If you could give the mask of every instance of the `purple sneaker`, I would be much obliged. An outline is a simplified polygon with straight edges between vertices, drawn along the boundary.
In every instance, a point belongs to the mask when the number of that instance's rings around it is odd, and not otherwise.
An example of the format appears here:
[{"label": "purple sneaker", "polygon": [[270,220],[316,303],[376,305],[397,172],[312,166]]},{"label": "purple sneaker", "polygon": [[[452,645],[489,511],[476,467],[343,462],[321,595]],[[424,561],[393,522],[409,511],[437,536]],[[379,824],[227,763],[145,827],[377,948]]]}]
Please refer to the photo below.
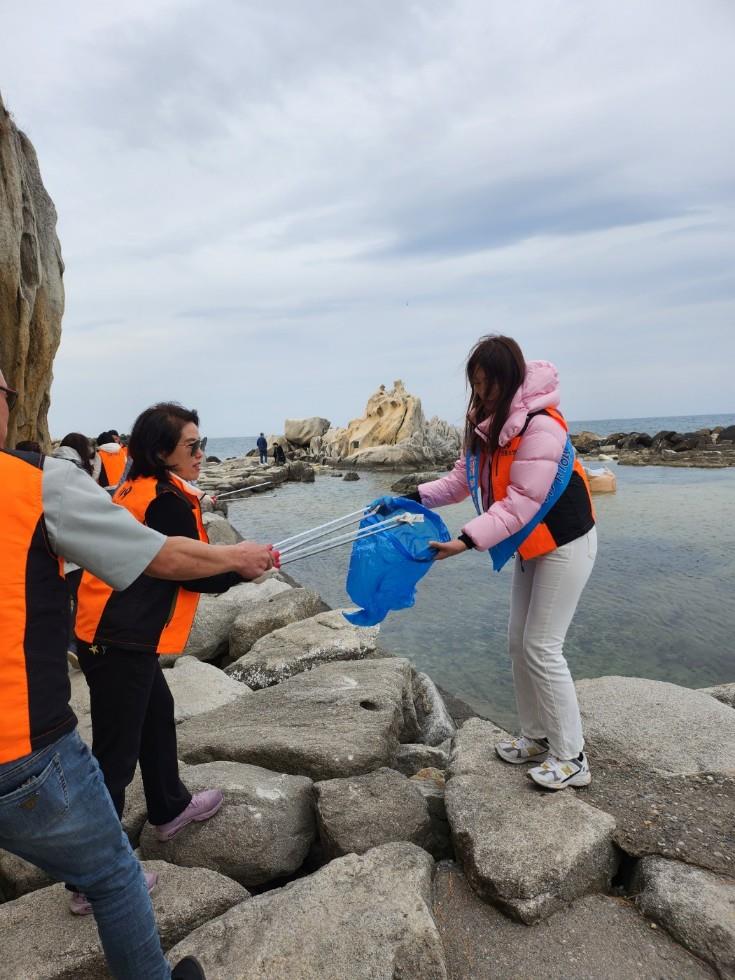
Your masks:
[{"label": "purple sneaker", "polygon": [[[91,904],[84,893],[73,892],[70,897],[69,906],[70,910],[73,914],[83,916],[92,914],[93,910]],[[158,872],[144,872],[144,875],[148,892],[150,894],[157,883],[158,879]]]},{"label": "purple sneaker", "polygon": [[177,817],[167,823],[155,827],[157,839],[162,842],[170,840],[182,829],[192,822],[200,822],[205,821],[215,815],[221,807],[223,800],[223,794],[218,788],[199,792],[193,795],[189,804]]}]

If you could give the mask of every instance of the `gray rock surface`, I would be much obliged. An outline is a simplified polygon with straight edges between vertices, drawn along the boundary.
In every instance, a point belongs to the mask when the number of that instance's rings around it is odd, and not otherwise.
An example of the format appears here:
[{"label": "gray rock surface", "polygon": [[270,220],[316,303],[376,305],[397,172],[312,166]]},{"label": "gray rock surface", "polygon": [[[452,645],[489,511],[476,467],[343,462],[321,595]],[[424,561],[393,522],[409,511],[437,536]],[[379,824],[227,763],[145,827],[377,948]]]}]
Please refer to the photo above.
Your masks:
[{"label": "gray rock surface", "polygon": [[315,784],[317,800],[316,807],[319,832],[325,855],[330,859],[350,853],[361,854],[379,845],[397,841],[408,841],[429,850],[433,843],[430,817],[427,802],[417,787],[408,779],[392,769],[382,768],[375,772],[344,779],[332,779]]},{"label": "gray rock surface", "polygon": [[132,783],[127,787],[125,795],[125,805],[122,820],[123,827],[127,834],[131,843],[134,848],[138,846],[140,835],[147,818],[147,806],[145,798],[140,768],[138,765]]},{"label": "gray rock surface", "polygon": [[384,845],[361,856],[351,855],[335,860],[312,875],[247,901],[191,934],[169,953],[172,962],[185,955],[195,955],[201,962],[208,980],[446,980],[443,948],[431,913],[431,883],[433,862],[429,854],[406,843]]},{"label": "gray rock surface", "polygon": [[174,715],[177,724],[189,718],[231,703],[250,693],[249,688],[228,677],[218,668],[190,656],[176,657],[174,669],[166,671],[165,676],[174,699]]},{"label": "gray rock surface", "polygon": [[702,692],[659,681],[625,677],[604,677],[576,683],[588,751],[599,756],[666,774],[690,774],[703,772],[735,770],[735,728],[731,708]]},{"label": "gray rock surface", "polygon": [[277,685],[254,693],[229,706],[186,721],[178,729],[179,754],[188,762],[203,762],[219,759],[246,762],[276,771],[307,775],[314,779],[325,779],[367,772],[390,763],[396,753],[401,732],[405,724],[405,702],[411,702],[411,670],[409,661],[397,658],[323,665]]},{"label": "gray rock surface", "polygon": [[286,440],[294,446],[307,448],[313,439],[324,435],[330,427],[329,420],[318,417],[299,419],[286,419],[284,425],[284,433]]},{"label": "gray rock surface", "polygon": [[216,512],[203,513],[203,521],[207,534],[210,543],[218,545],[231,545],[236,544],[244,539],[242,537],[223,515]]},{"label": "gray rock surface", "polygon": [[316,592],[303,588],[296,588],[280,593],[262,601],[251,603],[233,622],[229,637],[229,650],[222,663],[229,664],[248,653],[257,641],[276,630],[327,611],[328,607]]},{"label": "gray rock surface", "polygon": [[445,798],[446,785],[443,771],[432,768],[427,768],[410,777],[410,782],[415,785],[426,801],[428,807],[432,834],[432,841],[429,850],[436,859],[446,858],[454,855],[450,826],[447,817]]},{"label": "gray rock surface", "polygon": [[[106,980],[110,975],[106,968],[93,916],[72,916],[68,908],[68,894],[61,883],[0,905],[0,935],[2,939],[2,954],[0,958],[0,980]],[[151,896],[163,946],[166,950],[204,923],[247,899],[249,892],[233,881],[206,869],[183,869],[157,861],[144,864],[146,869],[158,871],[159,881]]]},{"label": "gray rock surface", "polygon": [[641,861],[638,871],[638,885],[642,890],[636,901],[642,912],[662,925],[675,939],[714,967],[722,978],[735,978],[735,880],[723,878],[681,863],[657,857],[647,857]]},{"label": "gray rock surface", "polygon": [[705,693],[734,709],[735,707],[735,683],[726,683],[712,687],[699,689],[701,693]]},{"label": "gray rock surface", "polygon": [[418,725],[421,736],[421,741],[430,746],[437,746],[453,736],[456,730],[456,726],[449,713],[443,699],[436,686],[429,676],[425,673],[417,672],[414,678],[414,700]]},{"label": "gray rock surface", "polygon": [[167,842],[159,842],[152,827],[147,823],[143,830],[140,843],[142,856],[147,859],[159,858],[181,866],[210,868],[249,886],[259,885],[295,871],[301,866],[316,835],[312,782],[304,777],[277,774],[258,767],[231,762],[215,762],[182,769],[181,778],[192,792],[216,786],[222,789],[226,800],[219,812],[209,820],[191,824]]},{"label": "gray rock surface", "polygon": [[283,627],[259,639],[248,652],[226,668],[226,673],[234,679],[256,689],[272,686],[302,672],[325,663],[363,659],[375,651],[379,627],[362,628],[354,626],[347,621],[339,610],[331,610]]},{"label": "gray rock surface", "polygon": [[81,670],[69,667],[69,677],[71,690],[70,705],[78,720],[78,731],[83,740],[91,747],[92,741],[92,728],[89,689],[85,678]]},{"label": "gray rock surface", "polygon": [[46,887],[54,883],[53,879],[35,866],[11,853],[0,849],[0,903],[11,900],[38,889]]},{"label": "gray rock surface", "polygon": [[418,743],[401,744],[392,763],[392,767],[406,776],[411,776],[426,768],[435,768],[439,770],[445,770],[449,763],[449,744],[434,747]]},{"label": "gray rock surface", "polygon": [[614,818],[580,801],[570,790],[554,794],[539,789],[526,777],[526,767],[513,767],[496,758],[493,747],[499,731],[493,724],[471,718],[457,734],[446,793],[446,807],[456,853],[474,890],[486,900],[496,903],[511,915],[529,924],[543,918],[587,892],[604,890],[609,886],[617,861],[613,844]]},{"label": "gray rock surface", "polygon": [[630,901],[602,895],[586,896],[540,923],[529,927],[512,921],[476,897],[460,869],[453,863],[443,862],[437,867],[434,883],[434,915],[444,946],[450,980],[622,980],[711,980],[714,975],[710,969],[673,942],[663,930],[655,929],[639,915]]},{"label": "gray rock surface", "polygon": [[221,595],[201,594],[194,622],[184,653],[205,661],[213,660],[217,655],[226,651],[231,627],[234,621],[251,603],[263,600],[281,592],[288,590],[289,586],[275,579],[268,579],[260,583],[250,582],[237,585]]},{"label": "gray rock surface", "polygon": [[14,446],[18,440],[36,439],[47,447],[50,441],[47,421],[54,356],[59,345],[65,300],[63,282],[64,265],[56,232],[57,211],[43,184],[35,150],[27,136],[17,129],[0,96],[0,266],[0,353],[7,383],[19,392],[17,405],[9,418],[7,445]]}]

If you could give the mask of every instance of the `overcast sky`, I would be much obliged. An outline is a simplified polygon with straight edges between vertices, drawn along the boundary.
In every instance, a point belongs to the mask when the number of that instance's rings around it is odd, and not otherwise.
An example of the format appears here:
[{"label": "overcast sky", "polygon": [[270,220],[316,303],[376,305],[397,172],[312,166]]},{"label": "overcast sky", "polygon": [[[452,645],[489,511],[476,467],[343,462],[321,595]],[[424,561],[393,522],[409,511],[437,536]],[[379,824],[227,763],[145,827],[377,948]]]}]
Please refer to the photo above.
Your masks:
[{"label": "overcast sky", "polygon": [[0,42],[0,89],[9,108],[38,151],[44,181],[58,209],[67,302],[52,394],[51,431],[128,429],[137,413],[156,399],[173,398],[200,409],[203,431],[216,436],[282,431],[283,418],[319,414],[339,425],[360,414],[375,387],[401,377],[426,410],[456,423],[464,413],[463,361],[471,344],[482,333],[503,332],[518,338],[527,357],[554,360],[562,375],[563,409],[572,420],[734,411],[735,329],[735,4],[730,0],[217,0],[126,0],[122,3],[36,1],[4,4]]}]

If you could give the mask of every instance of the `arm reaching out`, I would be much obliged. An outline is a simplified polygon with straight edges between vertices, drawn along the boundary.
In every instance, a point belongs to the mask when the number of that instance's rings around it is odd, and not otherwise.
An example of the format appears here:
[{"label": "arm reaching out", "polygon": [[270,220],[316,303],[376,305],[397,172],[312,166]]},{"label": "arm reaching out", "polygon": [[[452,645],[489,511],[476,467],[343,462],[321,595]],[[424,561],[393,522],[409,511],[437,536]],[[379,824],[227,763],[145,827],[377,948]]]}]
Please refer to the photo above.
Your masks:
[{"label": "arm reaching out", "polygon": [[152,577],[183,581],[197,579],[229,572],[237,572],[245,581],[256,578],[274,566],[274,553],[271,545],[263,545],[245,541],[234,545],[210,545],[184,537],[171,537],[165,539],[163,546],[144,571]]}]

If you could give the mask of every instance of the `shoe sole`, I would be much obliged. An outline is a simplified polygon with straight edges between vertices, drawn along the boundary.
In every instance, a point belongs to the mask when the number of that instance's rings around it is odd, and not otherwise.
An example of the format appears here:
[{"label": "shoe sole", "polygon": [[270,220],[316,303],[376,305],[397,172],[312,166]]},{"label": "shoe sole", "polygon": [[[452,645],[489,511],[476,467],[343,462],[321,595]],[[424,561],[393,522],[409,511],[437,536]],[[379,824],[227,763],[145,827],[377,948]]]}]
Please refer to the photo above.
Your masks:
[{"label": "shoe sole", "polygon": [[563,783],[554,784],[542,781],[538,779],[530,772],[528,774],[529,778],[533,780],[535,784],[544,789],[553,791],[562,790],[571,787],[583,787],[589,785],[592,779],[591,772],[588,771],[571,778]]},{"label": "shoe sole", "polygon": [[536,764],[545,761],[548,756],[548,752],[538,754],[532,757],[524,758],[507,757],[496,745],[495,750],[499,758],[506,762],[514,765],[525,764]]},{"label": "shoe sole", "polygon": [[156,835],[159,842],[164,842],[169,841],[192,822],[203,822],[215,815],[221,807],[224,801],[222,798],[217,804],[206,811],[194,817],[171,832],[165,835],[161,835],[157,830]]},{"label": "shoe sole", "polygon": [[[93,914],[93,910],[91,905],[88,901],[82,909],[75,909],[70,904],[69,909],[72,914],[79,916],[85,916]],[[146,880],[146,883],[149,896],[156,886],[158,882],[158,872],[153,872],[154,877],[149,884]]]}]

